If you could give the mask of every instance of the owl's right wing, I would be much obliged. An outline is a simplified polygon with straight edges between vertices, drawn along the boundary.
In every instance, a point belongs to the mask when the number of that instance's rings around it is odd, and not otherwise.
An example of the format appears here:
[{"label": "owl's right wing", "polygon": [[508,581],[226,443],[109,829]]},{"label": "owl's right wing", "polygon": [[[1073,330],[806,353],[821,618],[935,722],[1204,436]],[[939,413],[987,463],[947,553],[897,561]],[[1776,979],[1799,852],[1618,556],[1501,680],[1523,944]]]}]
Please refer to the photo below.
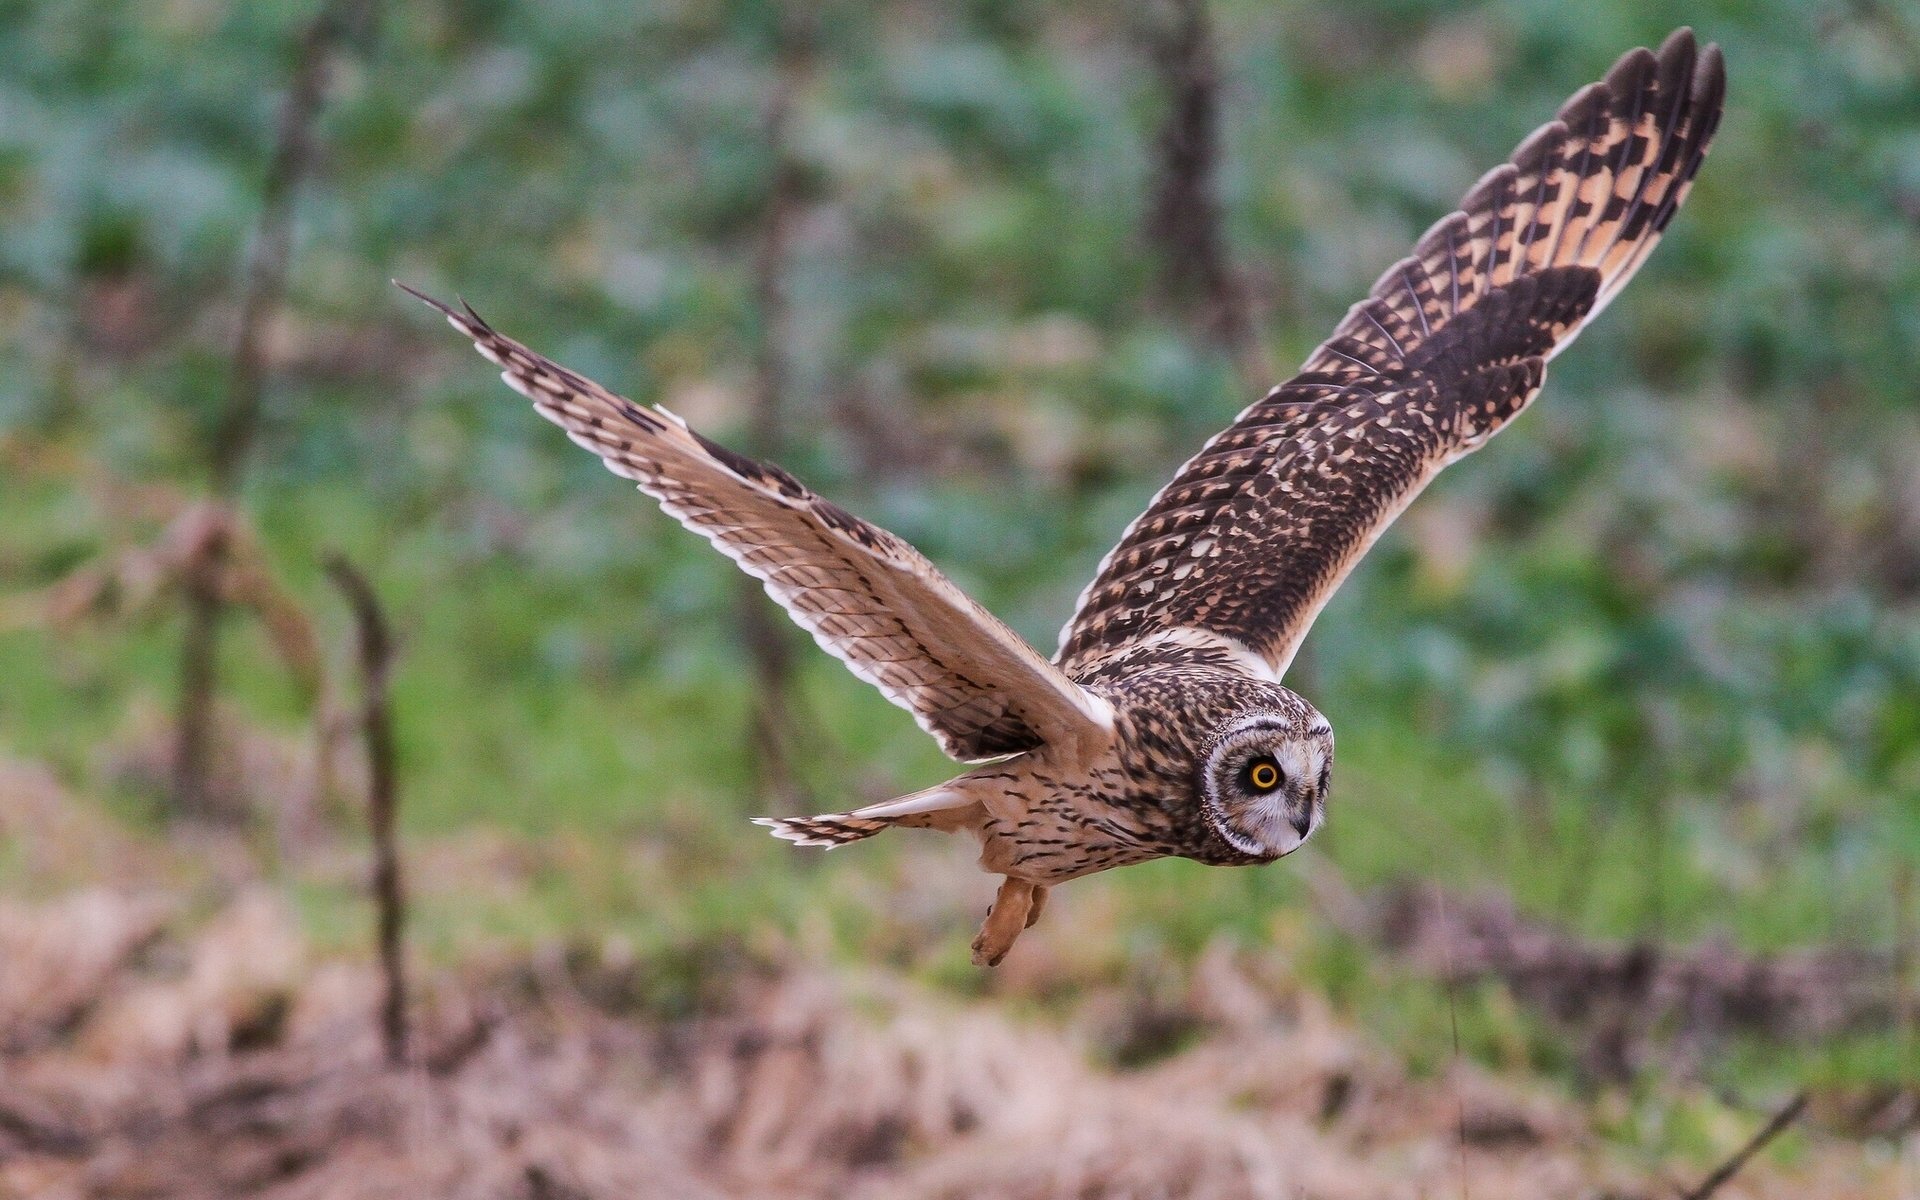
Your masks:
[{"label": "owl's right wing", "polygon": [[1110,551],[1064,632],[1058,661],[1078,680],[1125,672],[1159,656],[1209,653],[1274,679],[1284,672],[1315,616],[1369,546],[1442,468],[1478,447],[1524,409],[1540,388],[1547,365],[1633,276],[1684,199],[1719,123],[1725,76],[1717,48],[1697,50],[1690,31],[1682,29],[1654,53],[1640,48],[1622,57],[1603,80],[1583,89],[1419,240],[1412,255],[1389,269],[1293,378],[1247,409],[1188,462]]},{"label": "owl's right wing", "polygon": [[632,480],[681,523],[704,536],[749,574],[823,647],[912,716],[956,760],[977,761],[1029,750],[1043,744],[1101,736],[1112,725],[1107,701],[1085,690],[959,589],[905,541],[814,494],[781,468],[743,457],[700,435],[671,413],[618,396],[496,332],[467,306],[459,312],[406,287],[446,316],[536,409],[617,474]]}]

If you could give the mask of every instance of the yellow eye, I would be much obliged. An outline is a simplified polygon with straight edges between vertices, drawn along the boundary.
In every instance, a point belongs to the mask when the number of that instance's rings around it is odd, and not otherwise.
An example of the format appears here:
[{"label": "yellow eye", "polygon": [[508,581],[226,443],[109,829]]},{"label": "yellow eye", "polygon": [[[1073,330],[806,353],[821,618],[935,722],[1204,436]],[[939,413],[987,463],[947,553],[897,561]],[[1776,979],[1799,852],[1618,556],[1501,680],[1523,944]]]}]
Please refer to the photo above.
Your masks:
[{"label": "yellow eye", "polygon": [[1280,774],[1277,767],[1270,759],[1260,759],[1251,764],[1247,774],[1248,781],[1255,790],[1263,792],[1271,791],[1280,784]]}]

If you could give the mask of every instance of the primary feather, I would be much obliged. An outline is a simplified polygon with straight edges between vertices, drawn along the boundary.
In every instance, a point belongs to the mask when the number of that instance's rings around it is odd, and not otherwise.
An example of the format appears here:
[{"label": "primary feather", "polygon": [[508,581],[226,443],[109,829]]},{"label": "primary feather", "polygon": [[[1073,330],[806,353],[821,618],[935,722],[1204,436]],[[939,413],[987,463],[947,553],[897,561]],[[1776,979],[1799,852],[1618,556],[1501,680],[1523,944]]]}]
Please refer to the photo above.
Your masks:
[{"label": "primary feather", "polygon": [[701,534],[755,578],[821,646],[915,717],[948,754],[963,761],[977,761],[1097,734],[1110,718],[1105,702],[1080,687],[953,584],[905,541],[821,498],[779,467],[754,461],[705,438],[668,411],[622,398],[494,330],[469,307],[456,310],[407,287],[409,292],[442,312],[534,407],[615,473],[632,480],[681,523]]},{"label": "primary feather", "polygon": [[1198,631],[1257,656],[1275,677],[1285,670],[1315,616],[1363,553],[1441,468],[1479,446],[1523,409],[1538,391],[1547,364],[1635,273],[1684,199],[1718,123],[1725,75],[1717,47],[1697,51],[1690,31],[1682,29],[1655,54],[1639,48],[1623,56],[1602,80],[1583,89],[1419,240],[1412,255],[1388,269],[1294,377],[1251,406],[1182,468],[1110,551],[1063,632],[1057,660],[1077,679],[1099,678],[1139,659],[1131,649],[1170,630]]}]

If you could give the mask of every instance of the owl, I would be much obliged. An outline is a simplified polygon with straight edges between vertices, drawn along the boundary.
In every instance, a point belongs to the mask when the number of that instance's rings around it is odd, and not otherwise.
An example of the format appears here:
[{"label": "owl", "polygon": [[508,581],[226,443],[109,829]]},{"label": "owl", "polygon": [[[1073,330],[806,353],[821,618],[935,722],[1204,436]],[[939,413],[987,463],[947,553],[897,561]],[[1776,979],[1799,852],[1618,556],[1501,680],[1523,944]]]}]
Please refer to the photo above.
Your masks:
[{"label": "owl", "polygon": [[1250,406],[1185,464],[1100,562],[1050,660],[963,593],[911,545],[814,493],[784,469],[731,452],[662,408],[630,402],[495,331],[470,307],[433,304],[550,421],[740,566],[826,650],[912,715],[949,756],[973,768],[926,790],[844,813],[761,819],[776,835],[804,846],[837,847],[900,826],[969,833],[979,842],[981,868],[1004,879],[972,948],[976,964],[994,966],[1040,914],[1052,886],[1095,872],[1170,855],[1218,865],[1265,864],[1297,850],[1327,819],[1335,742],[1328,720],[1281,681],[1313,619],[1369,546],[1443,467],[1478,448],[1519,414],[1540,390],[1548,363],[1631,279],[1685,199],[1721,116],[1725,77],[1720,52],[1680,29],[1656,53],[1637,48],[1579,92],[1393,264],[1295,374]]}]

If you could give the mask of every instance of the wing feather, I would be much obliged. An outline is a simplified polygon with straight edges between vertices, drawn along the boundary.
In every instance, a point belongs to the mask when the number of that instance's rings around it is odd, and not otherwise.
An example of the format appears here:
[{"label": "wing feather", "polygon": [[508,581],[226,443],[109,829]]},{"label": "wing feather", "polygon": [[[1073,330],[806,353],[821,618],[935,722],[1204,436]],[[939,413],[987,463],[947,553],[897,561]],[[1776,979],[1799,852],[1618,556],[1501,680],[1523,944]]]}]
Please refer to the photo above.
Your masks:
[{"label": "wing feather", "polygon": [[1691,31],[1679,30],[1656,53],[1632,50],[1475,184],[1456,211],[1431,226],[1408,257],[1390,267],[1295,376],[1248,409],[1189,460],[1104,559],[1062,635],[1058,661],[1078,680],[1136,665],[1146,643],[1192,653],[1195,637],[1165,638],[1169,630],[1195,631],[1258,657],[1276,678],[1287,667],[1314,617],[1368,547],[1441,468],[1479,446],[1527,406],[1543,382],[1546,364],[1610,301],[1641,264],[1683,201],[1716,129],[1724,97],[1724,69],[1716,46],[1696,51]]},{"label": "wing feather", "polygon": [[405,289],[444,314],[534,407],[617,474],[633,481],[668,513],[730,557],[829,652],[917,719],[951,757],[971,762],[1029,750],[1044,743],[1098,735],[1111,726],[1111,710],[1104,700],[1082,688],[961,591],[905,541],[814,494],[785,470],[735,453],[696,432],[671,412],[623,399],[495,331],[469,307],[456,311],[409,288]]}]

